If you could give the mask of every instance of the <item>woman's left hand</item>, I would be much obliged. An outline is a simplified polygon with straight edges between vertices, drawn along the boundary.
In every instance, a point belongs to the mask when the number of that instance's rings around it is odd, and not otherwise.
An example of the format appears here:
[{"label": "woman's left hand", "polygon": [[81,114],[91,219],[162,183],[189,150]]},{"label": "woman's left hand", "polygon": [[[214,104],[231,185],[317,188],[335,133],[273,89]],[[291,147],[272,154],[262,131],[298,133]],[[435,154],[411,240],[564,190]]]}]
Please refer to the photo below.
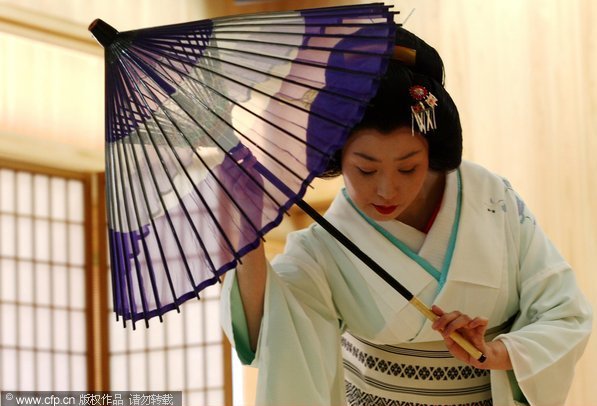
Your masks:
[{"label": "woman's left hand", "polygon": [[[488,325],[488,320],[484,318],[478,317],[472,318],[458,311],[444,312],[440,307],[433,305],[432,310],[438,317],[433,323],[432,328],[442,334],[445,344],[452,355],[468,364],[480,369],[485,369],[508,370],[512,369],[510,358],[506,348],[502,341],[498,340],[490,342],[485,342],[485,335]],[[472,357],[453,340],[449,337],[453,332],[457,332],[466,339],[486,356],[485,362],[480,362]]]}]

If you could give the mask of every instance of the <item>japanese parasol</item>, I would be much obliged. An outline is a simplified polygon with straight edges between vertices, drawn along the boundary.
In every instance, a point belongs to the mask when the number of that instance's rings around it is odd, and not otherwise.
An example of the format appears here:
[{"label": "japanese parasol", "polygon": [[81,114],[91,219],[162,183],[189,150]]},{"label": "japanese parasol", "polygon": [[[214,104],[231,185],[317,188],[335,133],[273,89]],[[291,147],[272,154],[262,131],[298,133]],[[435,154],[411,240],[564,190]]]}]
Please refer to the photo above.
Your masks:
[{"label": "japanese parasol", "polygon": [[121,32],[99,19],[90,24],[90,30],[105,49],[105,86],[106,192],[114,310],[125,322],[158,317],[200,294],[201,290],[219,281],[221,275],[236,266],[244,254],[255,248],[266,233],[280,223],[286,210],[296,203],[339,240],[368,263],[373,270],[430,317],[436,316],[323,218],[302,199],[310,182],[324,171],[332,154],[343,145],[352,127],[359,122],[384,73],[393,49],[395,28],[391,6],[377,3],[369,4],[234,16]]}]

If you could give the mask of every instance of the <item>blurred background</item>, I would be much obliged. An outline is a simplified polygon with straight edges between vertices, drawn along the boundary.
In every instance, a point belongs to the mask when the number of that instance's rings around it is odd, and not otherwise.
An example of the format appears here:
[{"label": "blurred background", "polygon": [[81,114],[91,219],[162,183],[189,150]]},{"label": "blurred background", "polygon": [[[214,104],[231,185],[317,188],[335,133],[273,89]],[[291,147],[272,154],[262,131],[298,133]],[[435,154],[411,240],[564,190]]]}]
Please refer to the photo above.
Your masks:
[{"label": "blurred background", "polygon": [[[103,191],[103,50],[86,30],[90,22],[100,17],[121,31],[240,13],[358,3],[354,1],[129,0],[0,0],[0,390],[181,390],[185,405],[253,405],[256,371],[238,365],[218,326],[218,286],[208,289],[201,301],[185,303],[180,314],[170,313],[163,324],[152,320],[151,327],[123,328],[111,313],[109,271],[106,257]],[[597,2],[590,0],[389,0],[401,13],[395,19],[438,49],[446,65],[446,85],[460,110],[464,133],[464,159],[475,161],[508,178],[535,214],[539,222],[572,265],[584,292],[597,307],[597,278],[594,271],[597,258],[597,31]],[[597,405],[597,339],[594,335],[579,365],[568,405]],[[267,236],[267,252],[272,256],[281,250],[286,233],[309,223],[309,219],[294,209],[291,217]],[[340,185],[336,181],[319,181],[306,200],[323,211]]]}]

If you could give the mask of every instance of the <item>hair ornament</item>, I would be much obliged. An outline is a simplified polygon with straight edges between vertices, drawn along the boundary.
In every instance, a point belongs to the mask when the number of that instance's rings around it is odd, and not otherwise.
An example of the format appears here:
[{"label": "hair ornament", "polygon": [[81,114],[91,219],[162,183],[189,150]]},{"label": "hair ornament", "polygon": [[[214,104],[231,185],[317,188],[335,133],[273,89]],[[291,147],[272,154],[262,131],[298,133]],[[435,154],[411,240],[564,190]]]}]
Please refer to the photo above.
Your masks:
[{"label": "hair ornament", "polygon": [[414,136],[414,125],[416,121],[420,133],[425,134],[430,130],[437,129],[435,117],[435,108],[437,105],[437,98],[427,90],[424,86],[418,85],[414,85],[409,90],[411,97],[415,100],[415,104],[411,106],[412,118],[412,131]]},{"label": "hair ornament", "polygon": [[408,47],[399,45],[395,45],[393,49],[393,53],[391,59],[401,62],[407,66],[416,66],[416,50]]}]

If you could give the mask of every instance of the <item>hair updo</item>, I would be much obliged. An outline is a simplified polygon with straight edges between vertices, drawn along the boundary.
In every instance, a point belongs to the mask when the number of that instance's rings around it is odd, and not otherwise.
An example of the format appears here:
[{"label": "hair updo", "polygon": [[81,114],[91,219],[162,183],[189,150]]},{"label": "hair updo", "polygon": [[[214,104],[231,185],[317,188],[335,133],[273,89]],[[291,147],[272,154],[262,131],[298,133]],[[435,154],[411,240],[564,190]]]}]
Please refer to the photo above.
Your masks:
[{"label": "hair updo", "polygon": [[[442,60],[437,51],[415,35],[400,27],[397,27],[394,57],[390,59],[388,69],[380,82],[377,94],[370,102],[361,121],[353,128],[353,132],[363,129],[373,129],[383,133],[388,133],[400,127],[412,125],[411,107],[416,102],[410,94],[410,88],[415,85],[423,86],[438,99],[435,113],[436,129],[432,129],[421,135],[426,139],[429,147],[429,169],[440,171],[448,171],[456,169],[462,161],[462,131],[458,111],[452,99],[444,87],[444,69]],[[341,174],[341,150],[338,150],[331,159],[324,173],[320,177],[333,177]]]}]

